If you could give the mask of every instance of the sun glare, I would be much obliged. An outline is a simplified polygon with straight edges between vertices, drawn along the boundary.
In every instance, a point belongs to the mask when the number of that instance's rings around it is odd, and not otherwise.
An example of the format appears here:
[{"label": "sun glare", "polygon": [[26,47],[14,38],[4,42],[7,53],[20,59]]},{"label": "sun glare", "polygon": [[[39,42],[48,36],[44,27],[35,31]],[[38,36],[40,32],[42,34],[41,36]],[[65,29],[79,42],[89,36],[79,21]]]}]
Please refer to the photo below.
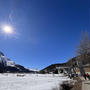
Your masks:
[{"label": "sun glare", "polygon": [[10,26],[6,25],[2,27],[3,32],[7,34],[12,34],[13,32],[13,28]]}]

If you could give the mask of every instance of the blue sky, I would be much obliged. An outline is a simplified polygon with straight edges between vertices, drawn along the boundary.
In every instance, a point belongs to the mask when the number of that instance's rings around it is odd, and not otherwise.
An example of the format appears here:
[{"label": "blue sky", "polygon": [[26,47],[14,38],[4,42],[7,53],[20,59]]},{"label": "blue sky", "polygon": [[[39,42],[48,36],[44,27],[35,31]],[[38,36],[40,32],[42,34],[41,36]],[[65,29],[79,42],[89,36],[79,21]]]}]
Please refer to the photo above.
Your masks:
[{"label": "blue sky", "polygon": [[41,69],[51,64],[57,63],[61,63],[65,62],[69,59],[75,56],[75,51],[78,44],[81,36],[81,32],[86,31],[90,32],[89,29],[89,4],[89,0],[0,0],[0,26],[4,24],[8,24],[12,26],[14,29],[16,33],[8,36],[4,34],[0,33],[0,51],[2,51],[8,57],[15,61],[17,63],[26,66],[26,67],[35,68]]}]

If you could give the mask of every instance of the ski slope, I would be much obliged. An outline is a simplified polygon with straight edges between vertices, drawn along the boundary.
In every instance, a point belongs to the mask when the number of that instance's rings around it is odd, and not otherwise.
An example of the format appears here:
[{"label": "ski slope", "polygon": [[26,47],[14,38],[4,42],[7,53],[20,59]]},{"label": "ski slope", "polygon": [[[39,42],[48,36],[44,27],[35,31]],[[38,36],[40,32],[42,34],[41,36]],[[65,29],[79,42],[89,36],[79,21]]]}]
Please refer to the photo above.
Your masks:
[{"label": "ski slope", "polygon": [[61,84],[63,81],[70,80],[69,78],[65,77],[62,76],[64,75],[59,75],[45,74],[44,75],[40,74],[24,74],[25,76],[19,74],[17,77],[17,74],[0,74],[0,90],[52,90],[52,88],[58,87],[60,83]]}]

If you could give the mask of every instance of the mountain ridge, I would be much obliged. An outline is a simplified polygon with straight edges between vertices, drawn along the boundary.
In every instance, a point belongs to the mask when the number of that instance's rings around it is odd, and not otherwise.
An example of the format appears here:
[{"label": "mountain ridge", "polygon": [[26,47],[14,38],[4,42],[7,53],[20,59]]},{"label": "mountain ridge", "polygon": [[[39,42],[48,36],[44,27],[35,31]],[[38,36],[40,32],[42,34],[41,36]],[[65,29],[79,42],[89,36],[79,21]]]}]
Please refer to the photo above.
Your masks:
[{"label": "mountain ridge", "polygon": [[[74,67],[78,65],[76,64],[80,62],[84,68],[86,64],[87,66],[87,63],[90,68],[90,60],[89,62],[90,58],[90,53],[87,54],[85,59],[82,59],[81,56],[77,56],[70,59],[65,63],[60,63],[52,64],[48,66],[41,70],[40,69],[40,73],[45,73],[49,72],[47,73],[51,72],[57,68],[55,67]],[[79,59],[78,60],[78,58],[79,58]]]},{"label": "mountain ridge", "polygon": [[35,73],[35,71],[28,69],[21,65],[17,64],[13,61],[5,56],[3,52],[0,52],[0,72],[3,73],[8,73],[6,72],[13,73]]}]

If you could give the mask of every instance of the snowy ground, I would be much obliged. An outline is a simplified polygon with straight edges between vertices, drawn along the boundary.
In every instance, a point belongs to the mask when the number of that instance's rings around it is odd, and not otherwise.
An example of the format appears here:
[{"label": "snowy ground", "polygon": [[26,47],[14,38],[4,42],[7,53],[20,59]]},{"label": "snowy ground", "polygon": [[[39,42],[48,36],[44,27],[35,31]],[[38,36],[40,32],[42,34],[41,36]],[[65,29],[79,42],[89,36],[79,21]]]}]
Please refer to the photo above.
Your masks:
[{"label": "snowy ground", "polygon": [[66,77],[61,76],[63,75],[59,75],[45,74],[44,75],[40,74],[36,75],[38,74],[25,74],[25,76],[23,77],[17,77],[17,74],[7,74],[9,75],[5,74],[0,74],[0,90],[52,90],[52,88],[58,87],[58,85],[64,81],[69,80],[71,80]]}]

